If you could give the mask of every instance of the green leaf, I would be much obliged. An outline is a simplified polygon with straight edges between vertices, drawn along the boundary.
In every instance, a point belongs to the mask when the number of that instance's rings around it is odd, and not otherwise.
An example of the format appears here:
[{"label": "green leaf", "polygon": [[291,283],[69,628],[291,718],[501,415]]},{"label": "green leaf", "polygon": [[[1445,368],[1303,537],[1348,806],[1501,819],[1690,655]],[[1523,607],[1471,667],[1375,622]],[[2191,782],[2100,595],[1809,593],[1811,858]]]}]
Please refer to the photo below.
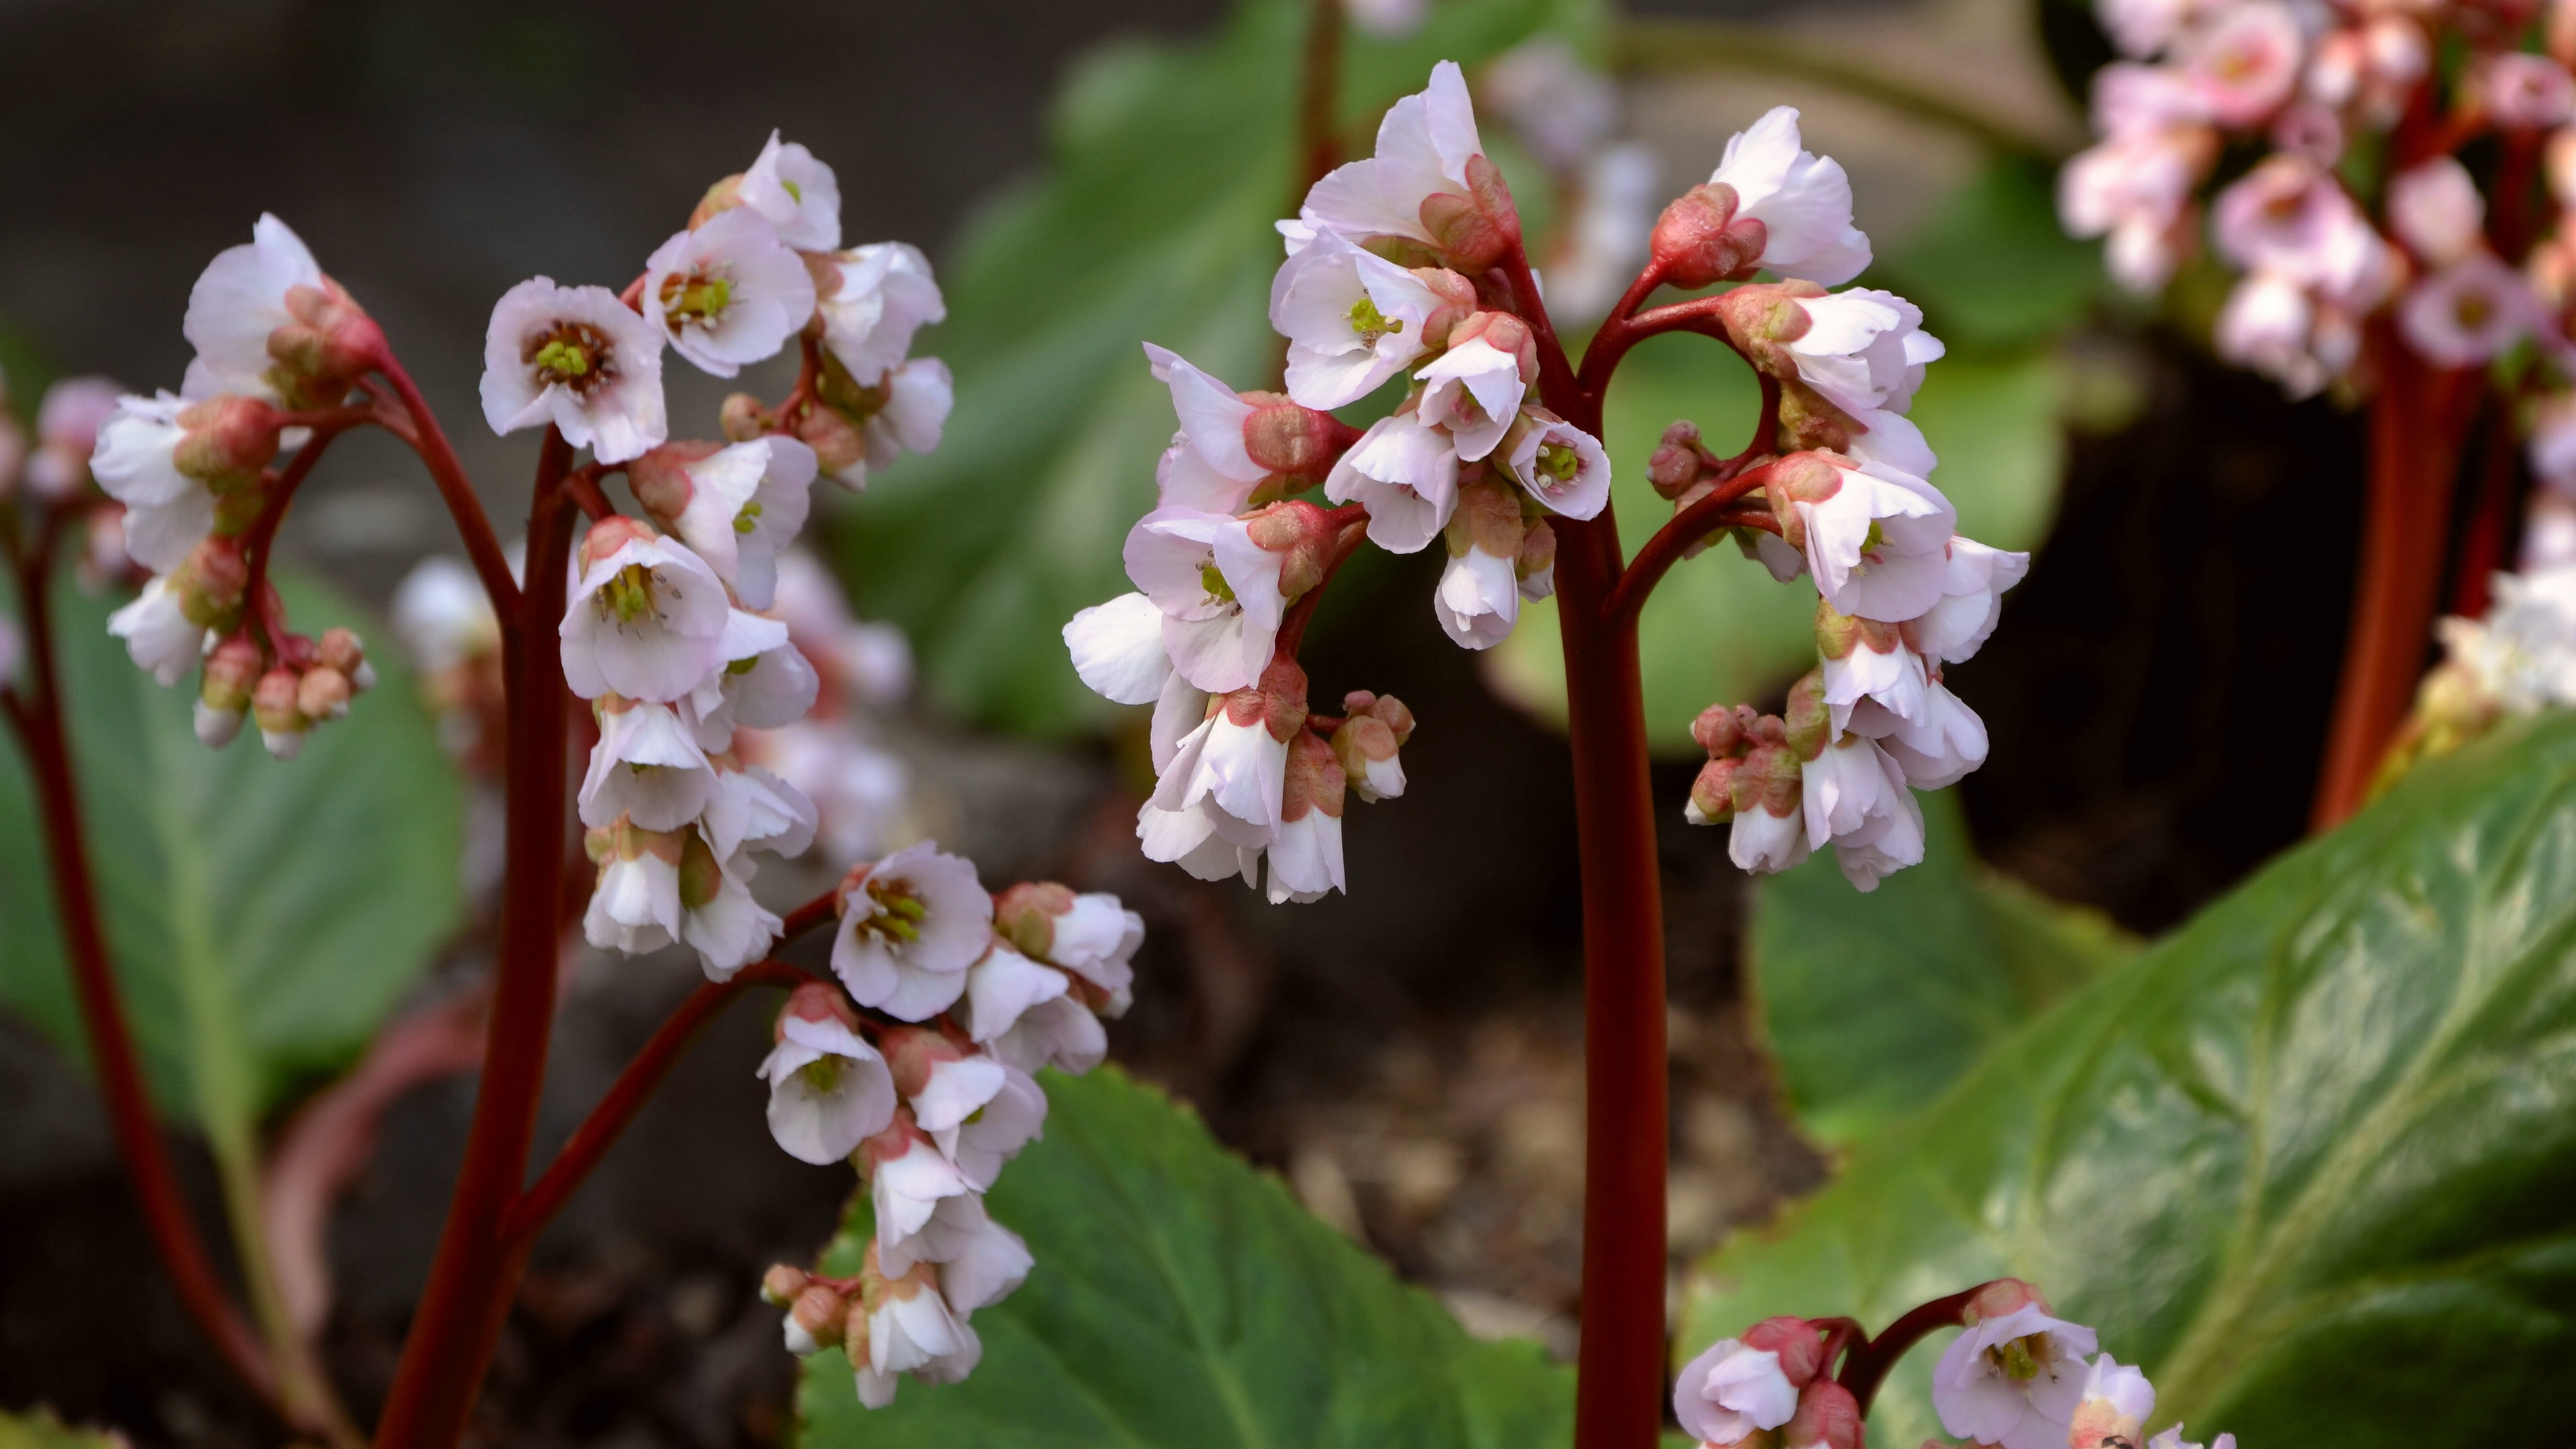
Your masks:
[{"label": "green leaf", "polygon": [[40,1407],[25,1413],[0,1411],[0,1449],[127,1449],[127,1441],[117,1433],[66,1426],[49,1408]]},{"label": "green leaf", "polygon": [[[1297,57],[1312,7],[1301,0],[1244,0],[1218,35],[1189,45],[1133,43],[1096,52],[1076,71],[1055,111],[1049,172],[987,208],[941,273],[951,319],[921,344],[953,367],[957,406],[940,451],[904,462],[857,504],[837,535],[861,606],[910,630],[941,702],[978,721],[1058,734],[1107,720],[1111,708],[1083,688],[1068,665],[1059,630],[1076,611],[1126,590],[1119,549],[1130,523],[1152,506],[1154,463],[1176,429],[1166,388],[1151,379],[1138,344],[1151,338],[1240,387],[1275,385],[1282,352],[1266,321],[1267,286],[1283,254],[1272,222],[1292,207]],[[1596,0],[1449,0],[1401,42],[1350,36],[1341,89],[1346,130],[1364,145],[1386,104],[1422,87],[1432,64],[1445,57],[1471,65],[1549,25],[1586,47],[1600,25]],[[1537,227],[1545,190],[1498,145],[1495,151]]]},{"label": "green leaf", "polygon": [[[1843,1177],[1769,1230],[1739,1237],[1709,1259],[1678,1353],[1774,1313],[1849,1314],[1876,1328],[1909,1306],[2005,1273],[2038,1282],[2068,1317],[2099,1327],[2103,1347],[2155,1377],[2158,1423],[2185,1420],[2199,1439],[2230,1429],[2248,1446],[2397,1446],[2576,1440],[2576,1403],[2554,1386],[2576,1354],[2576,907],[2576,715],[2559,713],[2427,766],[2346,827],[2296,850],[2129,965],[2103,976],[2003,1042],[1942,1101],[1859,1150]],[[1938,1338],[1901,1364],[1871,1423],[1872,1441],[1912,1445],[1937,1428],[1927,1394]]]},{"label": "green leaf", "polygon": [[[1815,594],[1810,583],[1780,584],[1760,565],[1723,542],[1668,573],[1640,617],[1640,651],[1649,739],[1663,754],[1691,753],[1688,725],[1710,702],[1758,702],[1813,666]],[[2064,447],[2057,414],[2057,361],[2046,351],[1999,355],[1963,354],[1934,364],[1910,412],[1942,459],[1935,480],[1959,508],[1960,530],[2001,549],[2027,549],[2043,536],[2057,496]],[[1647,481],[1644,468],[1667,423],[1685,418],[1698,422],[1711,447],[1731,454],[1752,433],[1760,397],[1751,370],[1723,345],[1694,335],[1652,338],[1628,356],[1608,397],[1605,424],[1623,545],[1631,556],[1673,512]],[[1487,656],[1489,679],[1505,697],[1560,729],[1566,715],[1557,619],[1551,602],[1525,608],[1513,636]]]},{"label": "green leaf", "polygon": [[[1527,1342],[1472,1342],[1429,1295],[1397,1283],[1386,1267],[1299,1208],[1279,1182],[1224,1152],[1188,1110],[1106,1068],[1079,1080],[1049,1073],[1047,1133],[1004,1172],[988,1200],[994,1216],[1026,1237],[1037,1266],[1019,1291],[973,1319],[984,1346],[983,1362],[963,1384],[931,1387],[906,1380],[894,1405],[871,1413],[857,1406],[848,1360],[835,1349],[807,1361],[798,1401],[806,1449],[979,1446],[984,1449],[1073,1449],[1077,1446],[1189,1446],[1194,1449],[1401,1445],[1408,1449],[1553,1449],[1571,1441],[1572,1376]],[[855,1273],[872,1227],[863,1193],[825,1259],[825,1272]]]},{"label": "green leaf", "polygon": [[[379,687],[354,701],[349,718],[317,729],[296,761],[271,760],[250,728],[225,751],[207,751],[191,732],[192,689],[161,689],[105,631],[110,604],[64,586],[56,603],[57,641],[95,874],[130,1020],[164,1112],[197,1119],[219,1135],[244,1131],[301,1079],[350,1059],[460,921],[461,788],[385,636],[344,598],[290,578],[280,588],[301,630],[348,623],[373,643]],[[31,792],[13,740],[0,741],[0,998],[77,1055],[82,1049]]]},{"label": "green leaf", "polygon": [[1779,875],[1759,878],[1750,946],[1771,1049],[1805,1130],[1830,1146],[1849,1147],[1937,1096],[1978,1061],[1986,1049],[2067,992],[2135,954],[2139,944],[2095,913],[2057,904],[1975,862],[1954,793],[1946,790],[1920,793],[1927,829],[1926,859],[1864,895],[1853,890],[1828,854]]},{"label": "green leaf", "polygon": [[1925,309],[1927,327],[1950,343],[1989,349],[2043,344],[2084,320],[2108,287],[2097,246],[2067,237],[2056,215],[2053,167],[2033,157],[1996,157],[1978,176],[1946,198],[1929,223],[1873,267],[1870,282],[1905,296]]}]

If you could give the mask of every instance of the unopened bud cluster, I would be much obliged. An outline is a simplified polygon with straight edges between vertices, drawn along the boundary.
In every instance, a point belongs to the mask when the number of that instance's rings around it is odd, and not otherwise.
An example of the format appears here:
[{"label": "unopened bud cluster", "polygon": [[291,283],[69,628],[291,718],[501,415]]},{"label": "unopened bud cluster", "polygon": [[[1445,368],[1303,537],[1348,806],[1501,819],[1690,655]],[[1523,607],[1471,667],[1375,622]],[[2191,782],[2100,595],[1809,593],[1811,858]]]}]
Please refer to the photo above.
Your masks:
[{"label": "unopened bud cluster", "polygon": [[[2177,1424],[2148,1439],[2143,1430],[2153,1414],[2155,1391],[2142,1372],[2100,1352],[2093,1329],[2059,1319],[2035,1287],[2006,1278],[1982,1286],[1970,1294],[1958,1318],[1963,1333],[1946,1347],[1933,1373],[1933,1404],[1946,1432],[1985,1449],[2187,1449]],[[1859,1449],[1866,1443],[1861,1407],[1832,1374],[1835,1356],[1847,1348],[1848,1320],[1809,1320],[1785,1315],[1765,1320],[1702,1351],[1684,1368],[1674,1388],[1673,1407],[1682,1429],[1706,1449]],[[2236,1449],[2233,1434],[2221,1434],[2210,1449]]]},{"label": "unopened bud cluster", "polygon": [[901,1375],[936,1383],[964,1378],[982,1352],[970,1315],[1013,1291],[1033,1267],[1024,1240],[987,1216],[983,1199],[1006,1163],[1041,1133],[1048,1102],[1033,1074],[1044,1068],[1085,1073],[1104,1059],[1102,1019],[1127,1010],[1144,923],[1110,895],[1077,893],[1057,883],[1024,883],[989,897],[970,863],[925,843],[851,870],[835,894],[839,925],[830,960],[836,980],[797,987],[776,1022],[776,1044],[760,1071],[770,1086],[769,1127],[782,1149],[811,1164],[848,1161],[868,1184],[875,1230],[857,1275],[836,1281],[783,1265],[769,1270],[763,1295],[786,1312],[785,1345],[800,1356],[840,1347],[856,1372],[860,1401],[873,1408],[892,1402]]}]

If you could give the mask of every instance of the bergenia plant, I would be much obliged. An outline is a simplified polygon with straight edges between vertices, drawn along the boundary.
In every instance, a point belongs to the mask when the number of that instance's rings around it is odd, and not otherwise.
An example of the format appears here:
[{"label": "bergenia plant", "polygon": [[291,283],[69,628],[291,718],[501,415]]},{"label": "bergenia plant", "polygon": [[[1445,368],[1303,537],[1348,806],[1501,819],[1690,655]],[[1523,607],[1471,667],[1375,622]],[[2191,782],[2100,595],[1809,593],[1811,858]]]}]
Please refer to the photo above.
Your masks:
[{"label": "bergenia plant", "polygon": [[[2028,559],[1957,535],[1954,507],[1930,480],[1937,458],[1906,412],[1942,346],[1903,297],[1849,284],[1871,261],[1843,167],[1804,149],[1796,111],[1779,107],[1730,141],[1714,174],[1663,210],[1646,264],[1577,357],[1568,353],[1542,299],[1511,192],[1481,143],[1464,73],[1446,62],[1386,113],[1373,154],[1322,174],[1280,229],[1287,254],[1271,285],[1270,323],[1287,340],[1283,388],[1240,391],[1151,342],[1144,362],[1170,387],[1179,426],[1157,469],[1158,504],[1131,529],[1123,556],[1135,591],[1082,611],[1063,631],[1076,671],[1110,701],[1150,706],[1155,787],[1135,827],[1144,854],[1210,880],[1238,877],[1283,903],[1351,889],[1342,843],[1346,804],[1401,794],[1400,749],[1418,722],[1391,694],[1351,689],[1337,713],[1317,709],[1299,654],[1307,623],[1339,568],[1362,546],[1445,555],[1430,606],[1460,647],[1487,650],[1511,634],[1524,601],[1555,596],[1561,625],[1581,839],[1586,985],[1586,1194],[1576,1442],[1590,1449],[1655,1443],[1664,1404],[1666,1082],[1657,816],[1731,827],[1730,856],[1749,872],[1781,871],[1828,847],[1858,890],[1924,858],[1919,790],[1951,785],[1985,760],[1986,730],[1942,676],[1984,644]],[[1705,1443],[1857,1447],[1865,1410],[1888,1363],[1934,1327],[1969,1325],[1943,1365],[1942,1416],[1954,1434],[2018,1449],[2134,1443],[2152,1393],[2023,1285],[2007,1280],[1925,1304],[1872,1341],[1850,1320],[1772,1319],[1692,1359],[1670,1401],[1683,1427]],[[1713,702],[1691,727],[1709,757],[1685,801],[1652,797],[1637,649],[1638,612],[1666,572],[1724,538],[1785,585],[1811,581],[1818,661],[1775,712]],[[1645,337],[1695,332],[1731,348],[1759,377],[1762,413],[1739,450],[1721,455],[1689,420],[1667,428],[1649,471],[1674,513],[1631,555],[1620,540],[1601,435],[1604,399],[1620,360]],[[1382,393],[1394,405],[1364,427],[1336,414]],[[1712,294],[1649,307],[1659,289],[1718,286]]]},{"label": "bergenia plant", "polygon": [[[2196,270],[2220,276],[2226,291],[2210,329],[2219,356],[2274,378],[2295,398],[2324,393],[2371,408],[2371,470],[2351,631],[2315,815],[2320,826],[2345,818],[2382,782],[2392,743],[2416,754],[2424,731],[2404,726],[2448,577],[2452,612],[2481,615],[2520,533],[2523,568],[2550,569],[2576,560],[2576,234],[2576,26],[2563,5],[2288,3],[2283,0],[2098,0],[2099,20],[2124,56],[2093,76],[2090,111],[2098,140],[2060,173],[2059,212],[2074,235],[2105,238],[2109,272],[2125,289],[2152,294]],[[2482,706],[2509,702],[2511,690],[2487,689]],[[2536,491],[2515,475],[2521,450]],[[2429,703],[2458,719],[2461,700]]]},{"label": "bergenia plant", "polygon": [[[856,490],[903,454],[937,446],[952,400],[946,367],[911,348],[944,305],[926,260],[901,242],[842,248],[837,179],[829,164],[774,134],[743,173],[720,179],[623,288],[533,278],[507,290],[489,318],[479,396],[490,428],[539,435],[523,541],[505,547],[436,419],[378,324],[275,216],[209,265],[191,295],[183,329],[197,351],[179,394],[123,395],[91,378],[49,393],[6,527],[21,627],[0,636],[1,698],[34,774],[74,979],[111,1116],[158,1250],[199,1328],[300,1433],[342,1444],[363,1442],[323,1377],[288,1297],[254,1270],[246,1317],[195,1234],[155,1129],[107,945],[71,759],[49,584],[70,540],[141,586],[109,624],[140,670],[196,693],[195,733],[215,750],[254,730],[268,753],[292,762],[319,728],[360,728],[374,669],[352,631],[299,634],[270,575],[279,529],[316,465],[344,433],[380,427],[416,452],[455,521],[469,565],[434,558],[401,586],[394,614],[458,760],[499,785],[505,818],[494,976],[482,998],[481,1079],[462,1171],[374,1443],[453,1445],[464,1431],[532,1244],[648,1097],[696,1029],[749,986],[786,993],[761,1076],[777,1145],[803,1162],[855,1167],[873,1203],[876,1237],[857,1273],[835,1278],[782,1266],[768,1276],[790,1350],[846,1352],[866,1403],[887,1403],[901,1379],[962,1379],[980,1356],[972,1314],[1009,1294],[1032,1268],[1023,1240],[983,1210],[984,1193],[1045,1124],[1044,1069],[1083,1073],[1104,1058],[1103,1019],[1126,1011],[1143,921],[1113,898],[1037,881],[990,893],[973,864],[926,841],[881,855],[901,770],[843,725],[846,711],[901,691],[910,666],[901,644],[852,619],[818,564],[793,548],[819,478]],[[577,940],[624,955],[685,946],[706,975],[534,1181],[526,1176],[562,961]],[[705,436],[673,435],[662,377],[669,361],[728,378],[788,351],[799,365],[783,398],[733,394]],[[762,859],[804,856],[821,838],[838,883],[781,916],[751,893]],[[827,978],[777,959],[787,941],[833,931]]]}]

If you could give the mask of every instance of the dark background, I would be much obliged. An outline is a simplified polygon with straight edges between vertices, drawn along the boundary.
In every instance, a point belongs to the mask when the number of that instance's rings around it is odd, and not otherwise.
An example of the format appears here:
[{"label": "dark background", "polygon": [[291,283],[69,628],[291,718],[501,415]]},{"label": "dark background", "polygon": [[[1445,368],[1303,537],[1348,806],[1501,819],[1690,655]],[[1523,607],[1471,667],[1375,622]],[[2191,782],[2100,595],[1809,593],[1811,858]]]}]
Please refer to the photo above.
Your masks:
[{"label": "dark background", "polygon": [[[941,4],[0,3],[0,318],[23,356],[144,386],[175,383],[188,355],[177,322],[194,274],[264,209],[284,215],[387,327],[502,509],[530,451],[474,422],[481,322],[494,295],[526,274],[618,280],[682,219],[707,180],[746,165],[773,124],[836,164],[851,241],[903,236],[938,254],[982,194],[1040,161],[1046,98],[1071,55],[1108,36],[1196,34],[1219,12],[1212,0],[947,0]],[[1038,873],[1124,893],[1153,919],[1138,1012],[1115,1033],[1120,1056],[1197,1100],[1215,1128],[1478,1325],[1571,1341],[1579,1218],[1579,986],[1570,799],[1562,743],[1494,702],[1417,602],[1429,578],[1381,569],[1377,596],[1339,600],[1308,653],[1318,680],[1383,682],[1423,717],[1405,800],[1352,813],[1349,898],[1282,912],[1136,859],[1130,797],[1113,754],[968,737],[926,712],[901,733],[924,783],[958,801],[959,845],[997,881]],[[2353,420],[2211,365],[2175,337],[2106,333],[2147,378],[2145,412],[2116,435],[2075,437],[2060,522],[1985,653],[1950,678],[1993,728],[1993,762],[1963,787],[1982,850],[2036,886],[2150,932],[2169,925],[2300,832],[2340,647],[2360,464]],[[516,1444],[737,1444],[778,1437],[792,1368],[752,1290],[762,1264],[806,1257],[828,1232],[849,1176],[788,1161],[760,1127],[762,1020],[744,1010],[709,1034],[545,1243],[486,1396],[487,1437]],[[277,1433],[191,1338],[150,1259],[86,1086],[28,1031],[0,1029],[0,1406],[47,1403],[154,1443],[275,1443]],[[1747,895],[1718,831],[1665,831],[1676,1082],[1675,1252],[1692,1252],[1820,1179],[1826,1164],[1787,1127],[1742,1014],[1735,945]],[[436,1231],[472,1093],[461,1081],[418,1091],[388,1117],[381,1155],[332,1228],[340,1295],[327,1352],[361,1413],[380,1396]],[[312,561],[374,598],[446,527],[394,452],[351,449],[288,533]],[[588,969],[560,1025],[546,1121],[560,1134],[695,975],[684,962]],[[1778,7],[1665,3],[1642,9],[1753,17]],[[1680,800],[1691,770],[1672,766],[1658,793]]]}]

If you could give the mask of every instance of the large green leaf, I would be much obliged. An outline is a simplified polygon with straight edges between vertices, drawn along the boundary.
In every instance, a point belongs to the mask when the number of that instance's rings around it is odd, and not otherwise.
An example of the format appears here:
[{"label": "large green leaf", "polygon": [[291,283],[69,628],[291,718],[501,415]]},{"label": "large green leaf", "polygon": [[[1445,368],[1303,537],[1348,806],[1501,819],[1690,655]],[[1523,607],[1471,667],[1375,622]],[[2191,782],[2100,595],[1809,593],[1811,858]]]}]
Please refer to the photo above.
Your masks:
[{"label": "large green leaf", "polygon": [[1988,1048],[2059,997],[2136,952],[2137,942],[2094,913],[2059,905],[1975,862],[1954,791],[1922,793],[1927,830],[1926,858],[1865,895],[1853,892],[1829,854],[1780,875],[1760,878],[1750,946],[1772,1052],[1805,1128],[1825,1143],[1846,1148],[1934,1098],[1974,1065]]},{"label": "large green leaf", "polygon": [[[462,790],[389,644],[348,601],[316,586],[282,579],[281,590],[300,629],[350,624],[373,642],[380,687],[355,701],[349,719],[315,730],[300,758],[282,764],[262,752],[254,732],[218,753],[193,738],[190,688],[163,689],[128,661],[104,622],[111,603],[62,588],[55,623],[91,853],[128,1013],[163,1108],[221,1133],[242,1132],[301,1078],[352,1057],[459,921]],[[77,1055],[82,1046],[24,764],[11,741],[0,743],[0,997]]]},{"label": "large green leaf", "polygon": [[[1853,1314],[1875,1327],[1915,1303],[2006,1273],[2038,1281],[2068,1316],[2098,1326],[2105,1349],[2144,1364],[2160,1388],[2157,1416],[2268,1448],[2576,1442],[2576,1401],[2555,1388],[2576,1351],[2576,714],[2559,714],[2426,767],[2345,828],[2296,850],[2130,965],[2109,973],[2006,1040],[1940,1103],[1859,1151],[1846,1175],[1769,1231],[1741,1236],[1712,1257],[1677,1351],[1685,1352],[1770,1313]],[[1927,1378],[1937,1339],[1903,1363],[1872,1423],[1872,1440],[1911,1445],[1933,1430]]]},{"label": "large green leaf", "polygon": [[[1814,590],[1804,581],[1786,587],[1726,543],[1676,567],[1659,586],[1640,617],[1640,652],[1649,735],[1659,752],[1689,753],[1689,723],[1708,703],[1757,701],[1814,665]],[[1911,412],[1942,460],[1935,480],[1958,507],[1961,530],[1999,548],[2026,549],[2038,543],[2055,505],[2063,456],[2055,356],[2042,350],[1961,355],[1933,365]],[[1629,354],[1609,395],[1604,422],[1613,469],[1613,498],[1626,549],[1631,555],[1673,512],[1644,476],[1646,464],[1666,424],[1685,417],[1699,424],[1712,447],[1733,453],[1753,431],[1760,394],[1750,369],[1722,344],[1690,334],[1652,339]],[[1556,615],[1551,603],[1526,608],[1512,637],[1488,656],[1490,680],[1512,701],[1561,727],[1566,706]]]},{"label": "large green leaf", "polygon": [[[1570,1441],[1572,1377],[1529,1344],[1470,1341],[1437,1303],[1302,1210],[1280,1184],[1220,1149],[1192,1114],[1108,1068],[1080,1080],[1049,1074],[1047,1135],[1004,1172],[989,1199],[993,1216],[1025,1235],[1037,1266],[1016,1294],[974,1317],[985,1356],[964,1384],[930,1387],[906,1381],[892,1407],[871,1413],[857,1406],[849,1364],[836,1350],[809,1359],[800,1393],[801,1442],[808,1448],[1073,1449],[1077,1446],[1302,1449],[1306,1446],[1403,1446],[1407,1449],[1553,1449]],[[825,1260],[826,1272],[853,1273],[871,1230],[864,1194]]]},{"label": "large green leaf", "polygon": [[[1106,718],[1108,708],[1077,682],[1058,633],[1075,611],[1125,590],[1119,546],[1131,522],[1153,504],[1153,464],[1175,429],[1167,391],[1148,374],[1138,344],[1149,337],[1241,387],[1275,385],[1282,350],[1266,324],[1267,285],[1282,256],[1272,222],[1292,205],[1297,57],[1312,7],[1301,0],[1244,0],[1219,34],[1201,43],[1117,45],[1083,62],[1056,108],[1048,173],[987,209],[943,270],[950,320],[923,342],[954,368],[958,400],[942,449],[899,466],[861,502],[840,534],[861,605],[911,630],[938,696],[977,720],[1057,733]],[[1341,83],[1342,117],[1363,141],[1387,103],[1420,87],[1441,57],[1472,64],[1547,26],[1587,47],[1599,25],[1598,0],[1443,0],[1417,33],[1395,43],[1351,35]],[[1544,189],[1501,145],[1501,126],[1488,124],[1486,136],[1535,220]]]}]

